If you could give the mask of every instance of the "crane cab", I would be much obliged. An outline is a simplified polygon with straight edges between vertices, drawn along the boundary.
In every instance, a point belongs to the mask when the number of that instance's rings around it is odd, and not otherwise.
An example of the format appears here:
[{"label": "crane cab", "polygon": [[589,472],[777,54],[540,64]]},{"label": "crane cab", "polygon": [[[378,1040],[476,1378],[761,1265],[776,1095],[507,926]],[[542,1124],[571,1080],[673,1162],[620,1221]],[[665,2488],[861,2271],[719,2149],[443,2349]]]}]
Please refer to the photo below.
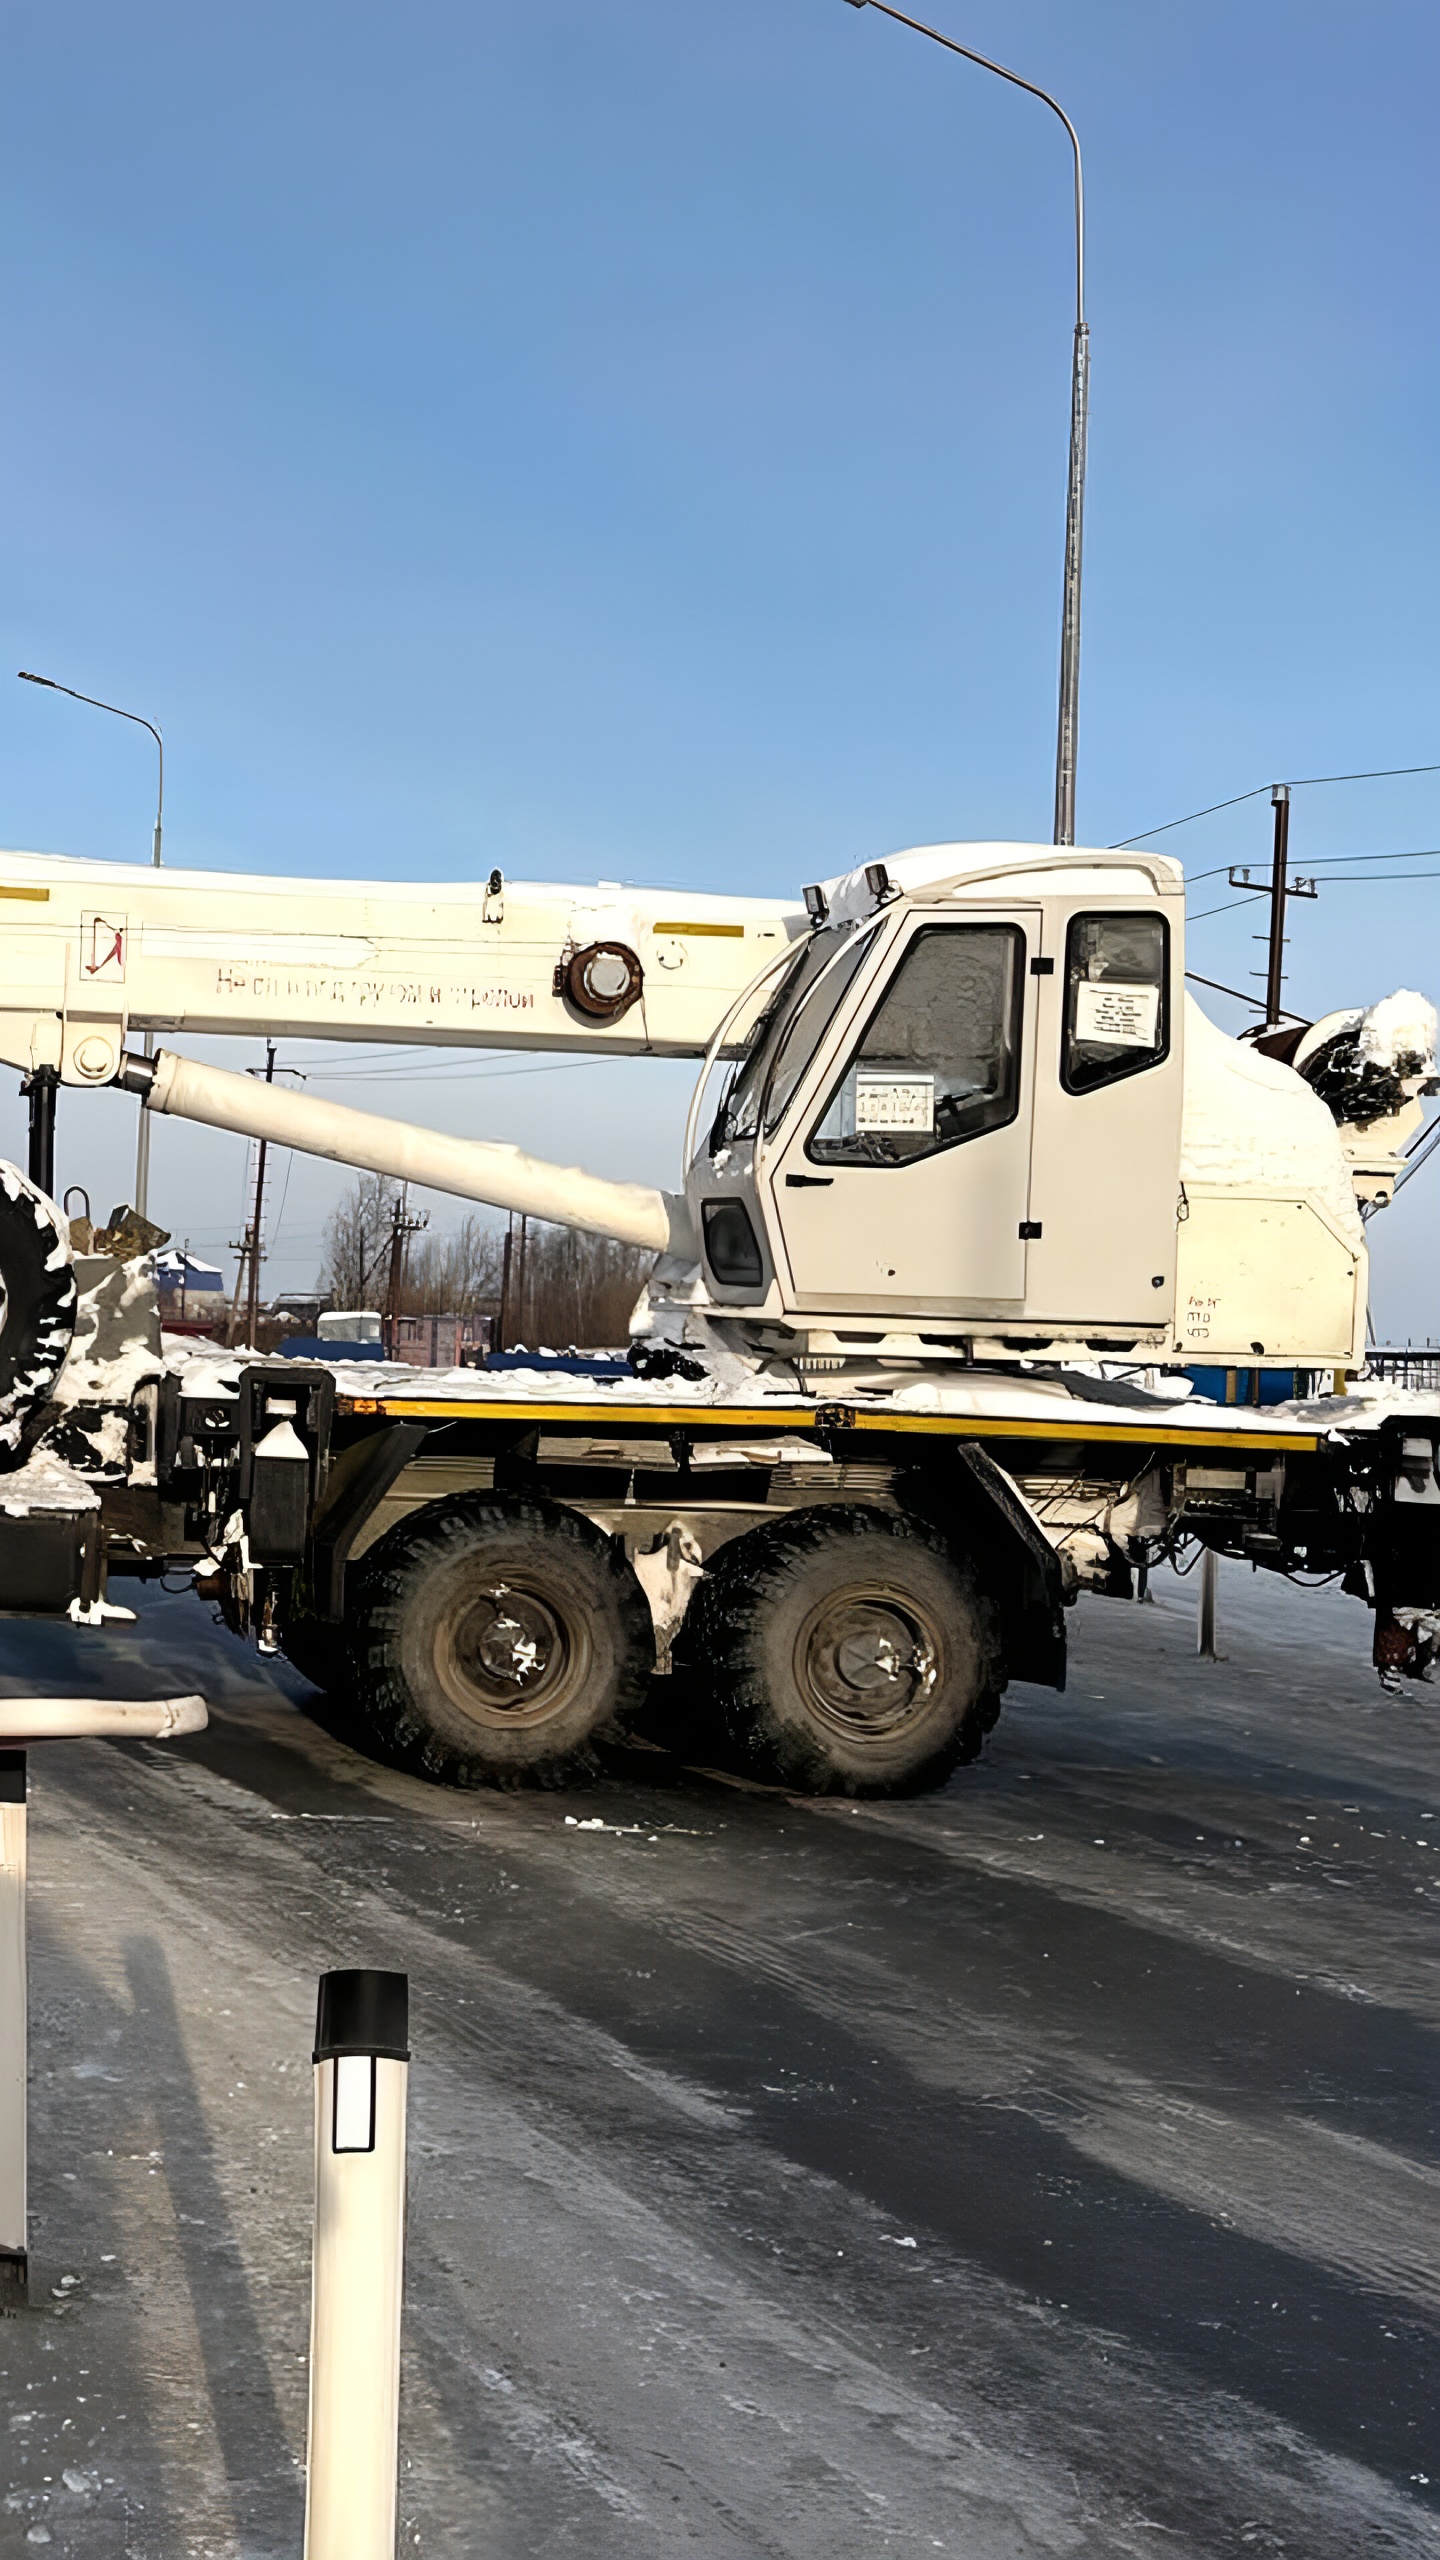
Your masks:
[{"label": "crane cab", "polygon": [[1168,1346],[1174,1321],[1182,1083],[1183,883],[1178,866],[1158,858],[1000,848],[938,848],[839,882],[751,1032],[687,1174],[707,1285],[716,1307],[808,1333],[811,1349],[971,1347],[1020,1353],[1055,1340],[1107,1350]]}]

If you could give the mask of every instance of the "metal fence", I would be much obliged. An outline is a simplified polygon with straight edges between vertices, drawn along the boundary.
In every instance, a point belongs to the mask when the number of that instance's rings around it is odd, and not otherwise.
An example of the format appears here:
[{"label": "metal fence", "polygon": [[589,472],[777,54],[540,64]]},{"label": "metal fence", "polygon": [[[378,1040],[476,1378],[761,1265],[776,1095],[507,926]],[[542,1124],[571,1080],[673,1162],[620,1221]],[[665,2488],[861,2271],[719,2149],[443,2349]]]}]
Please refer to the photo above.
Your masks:
[{"label": "metal fence", "polygon": [[1367,1352],[1365,1375],[1394,1385],[1408,1388],[1430,1390],[1440,1389],[1440,1344],[1428,1343],[1423,1346],[1373,1347]]}]

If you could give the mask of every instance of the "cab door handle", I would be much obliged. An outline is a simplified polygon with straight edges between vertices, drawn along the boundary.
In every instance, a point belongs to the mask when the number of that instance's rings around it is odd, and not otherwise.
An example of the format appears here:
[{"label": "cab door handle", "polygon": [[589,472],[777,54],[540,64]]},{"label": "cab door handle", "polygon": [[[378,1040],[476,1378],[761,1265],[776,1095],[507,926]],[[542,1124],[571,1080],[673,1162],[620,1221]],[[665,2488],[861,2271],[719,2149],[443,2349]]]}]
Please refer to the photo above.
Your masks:
[{"label": "cab door handle", "polygon": [[785,1186],[792,1188],[809,1188],[832,1187],[834,1177],[821,1177],[792,1173],[785,1175]]}]

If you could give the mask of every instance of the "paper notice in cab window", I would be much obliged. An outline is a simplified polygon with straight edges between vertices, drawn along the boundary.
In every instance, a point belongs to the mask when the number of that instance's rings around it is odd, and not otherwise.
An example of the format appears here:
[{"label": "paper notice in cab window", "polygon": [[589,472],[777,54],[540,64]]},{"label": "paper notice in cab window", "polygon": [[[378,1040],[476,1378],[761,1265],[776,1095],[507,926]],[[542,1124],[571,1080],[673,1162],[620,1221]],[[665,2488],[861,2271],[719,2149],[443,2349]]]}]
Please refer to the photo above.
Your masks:
[{"label": "paper notice in cab window", "polygon": [[1077,1042],[1120,1047],[1153,1048],[1156,1044],[1160,989],[1154,984],[1113,982],[1097,983],[1083,981],[1077,986],[1074,1033]]},{"label": "paper notice in cab window", "polygon": [[932,1134],[934,1129],[934,1075],[862,1069],[857,1071],[855,1103],[855,1130]]}]

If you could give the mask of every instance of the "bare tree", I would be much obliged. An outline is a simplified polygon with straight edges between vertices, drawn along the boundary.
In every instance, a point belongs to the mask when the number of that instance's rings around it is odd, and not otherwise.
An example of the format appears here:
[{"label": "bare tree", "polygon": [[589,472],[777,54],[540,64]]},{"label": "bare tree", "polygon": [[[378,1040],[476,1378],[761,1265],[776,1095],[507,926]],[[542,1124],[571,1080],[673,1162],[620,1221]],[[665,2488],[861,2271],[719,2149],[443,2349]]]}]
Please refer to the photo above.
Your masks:
[{"label": "bare tree", "polygon": [[[506,1330],[510,1343],[563,1349],[624,1345],[629,1316],[656,1258],[646,1251],[597,1236],[529,1221],[522,1254],[516,1223]],[[497,1318],[500,1314],[504,1231],[473,1212],[447,1233],[419,1235],[410,1240],[394,1314]],[[327,1224],[321,1285],[338,1307],[385,1305],[398,1184],[390,1178],[362,1174],[337,1206]]]},{"label": "bare tree", "polygon": [[511,1304],[508,1331],[512,1340],[532,1348],[597,1348],[625,1345],[630,1314],[656,1259],[651,1252],[593,1234],[529,1224],[523,1257],[512,1255]]},{"label": "bare tree", "polygon": [[325,1229],[325,1254],[320,1281],[321,1289],[341,1308],[360,1309],[377,1300],[386,1280],[394,1206],[400,1187],[391,1177],[362,1174],[332,1212]]},{"label": "bare tree", "polygon": [[444,1313],[470,1317],[496,1311],[500,1292],[502,1240],[499,1230],[471,1213],[449,1234],[427,1235],[411,1246],[401,1293],[401,1313]]}]

